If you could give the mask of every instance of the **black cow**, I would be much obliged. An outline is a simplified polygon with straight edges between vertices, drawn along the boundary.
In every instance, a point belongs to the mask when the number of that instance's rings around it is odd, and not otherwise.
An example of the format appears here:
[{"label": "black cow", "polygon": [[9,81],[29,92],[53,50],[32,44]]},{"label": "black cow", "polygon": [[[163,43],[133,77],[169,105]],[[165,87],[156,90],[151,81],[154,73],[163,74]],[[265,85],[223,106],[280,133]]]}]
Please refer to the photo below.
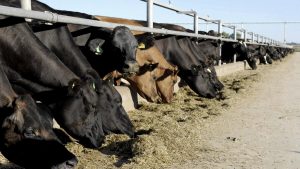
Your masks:
[{"label": "black cow", "polygon": [[[129,136],[133,136],[133,126],[126,112],[122,106],[122,102],[121,97],[114,87],[110,86],[110,84],[101,80],[95,70],[91,66],[85,57],[74,42],[72,37],[66,25],[64,24],[54,24],[50,26],[48,25],[35,24],[32,27],[35,34],[48,48],[56,54],[60,59],[65,64],[80,77],[84,77],[93,73],[94,82],[96,82],[96,87],[95,85],[97,96],[97,103],[95,109],[95,113],[102,122],[104,133],[107,134],[111,132],[128,134]],[[120,70],[126,71],[132,71],[132,67],[138,66],[135,60],[135,54],[137,43],[135,39],[127,27],[118,27],[111,32],[108,37],[113,39],[106,39],[112,41],[111,45],[117,52],[112,54],[116,54],[116,58],[107,57],[111,59],[119,59],[120,66]],[[47,10],[53,12],[57,11],[44,4],[34,0],[32,9],[40,11]],[[89,39],[95,38],[99,39],[105,32],[97,30],[99,28],[94,28],[95,32],[92,35],[97,37],[90,37]],[[111,67],[110,63],[106,63],[105,67]]]},{"label": "black cow", "polygon": [[[100,119],[95,118],[94,111],[98,101],[94,82],[91,76],[81,79],[71,71],[51,52],[36,38],[27,24],[24,19],[9,17],[2,17],[0,24],[1,24],[0,33],[0,49],[1,55],[0,62],[18,73],[24,78],[37,83],[47,88],[56,89],[50,93],[55,96],[55,103],[58,105],[54,112],[54,115],[57,120],[61,122],[62,127],[81,142],[85,142],[90,145],[98,146],[104,138],[104,134],[102,128],[102,123]],[[9,5],[11,4],[5,4],[5,1],[1,1],[1,4]],[[35,91],[39,93],[43,91]],[[8,78],[15,78],[12,76]]]},{"label": "black cow", "polygon": [[267,46],[266,49],[267,54],[274,60],[280,60],[281,61],[282,60],[282,56],[281,55],[277,50],[275,47],[271,46]]},{"label": "black cow", "polygon": [[[82,25],[68,24],[68,28],[70,31],[76,44],[80,47],[81,50],[89,61],[93,68],[97,70],[101,77],[103,77],[107,74],[115,70],[117,70],[125,75],[126,74],[130,75],[138,72],[139,66],[136,61],[136,52],[138,44],[136,39],[128,28],[123,26],[118,26],[112,30],[105,28],[99,28],[86,26]],[[76,12],[68,11],[56,10],[56,12],[63,15],[67,15],[81,18],[90,19],[95,19],[92,15]]]},{"label": "black cow", "polygon": [[[55,59],[59,62],[61,61],[76,73],[80,78],[77,77],[77,80],[72,80],[69,87],[64,87],[51,91],[44,91],[35,95],[36,98],[50,105],[55,113],[54,115],[59,123],[70,135],[79,140],[79,142],[89,147],[97,147],[101,145],[104,135],[111,132],[125,133],[133,137],[133,127],[125,111],[121,105],[121,97],[114,88],[110,87],[108,83],[102,81],[91,67],[88,62],[74,43],[70,34],[64,24],[54,24],[49,26],[45,25],[39,26],[34,21],[33,29],[41,41],[53,51],[60,60]],[[52,10],[50,7],[37,1],[32,1],[34,11],[35,10]],[[47,62],[48,58],[43,58],[43,61]],[[41,66],[38,68],[44,70]],[[13,5],[17,6],[17,2]],[[106,119],[105,123],[102,119]],[[105,107],[111,107],[108,109]]]},{"label": "black cow", "polygon": [[252,69],[256,69],[257,67],[256,63],[256,59],[251,56],[250,52],[249,52],[246,44],[242,42],[223,42],[222,49],[221,59],[223,63],[229,63],[233,62],[233,58],[236,53],[236,61],[242,61],[246,60],[248,64]]},{"label": "black cow", "polygon": [[165,36],[156,37],[155,44],[160,50],[168,61],[173,64],[178,66],[179,70],[179,76],[188,84],[191,89],[201,96],[211,98],[216,96],[219,90],[220,86],[214,83],[215,75],[212,75],[211,67],[200,61],[200,60],[193,52],[187,44],[191,40],[187,37]]},{"label": "black cow", "polygon": [[12,88],[5,73],[0,64],[0,89],[1,87],[0,97],[0,150],[7,159],[12,162],[26,168],[55,168],[68,169],[75,168],[77,161],[76,157],[65,148],[60,142],[56,136],[52,128],[52,118],[49,113],[49,109],[41,103],[36,103],[30,95],[17,95]]},{"label": "black cow", "polygon": [[[219,42],[214,40],[200,39],[186,37],[164,36],[155,36],[155,43],[157,47],[158,47],[169,62],[178,66],[179,70],[179,75],[182,79],[186,81],[189,86],[198,94],[204,97],[211,98],[216,97],[219,91],[224,87],[222,83],[218,80],[214,66],[214,61],[219,59]],[[157,28],[162,28],[179,31],[184,31],[189,32],[188,30],[182,27],[177,25],[167,24],[160,24],[156,23],[153,25]]]},{"label": "black cow", "polygon": [[257,59],[259,59],[261,65],[262,64],[272,64],[272,60],[270,56],[268,55],[266,50],[266,46],[262,45],[251,44],[250,46],[250,44],[248,45],[249,51],[252,56],[253,57]]}]

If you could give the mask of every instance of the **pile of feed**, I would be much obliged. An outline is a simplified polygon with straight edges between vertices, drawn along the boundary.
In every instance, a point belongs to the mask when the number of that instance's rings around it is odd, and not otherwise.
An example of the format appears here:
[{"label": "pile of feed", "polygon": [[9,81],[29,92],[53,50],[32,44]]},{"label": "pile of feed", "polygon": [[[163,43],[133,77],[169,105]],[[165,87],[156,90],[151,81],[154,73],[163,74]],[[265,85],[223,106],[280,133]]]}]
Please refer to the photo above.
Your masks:
[{"label": "pile of feed", "polygon": [[[263,73],[279,63],[275,63],[275,65],[260,66],[257,70],[249,70],[243,71],[221,78],[221,80],[225,87],[221,95],[215,99],[207,99],[199,97],[187,87],[183,87],[176,94],[174,100],[171,104],[164,104],[142,103],[138,110],[130,111],[129,115],[135,127],[138,137],[133,139],[123,135],[112,135],[108,136],[103,146],[96,150],[85,148],[76,143],[70,143],[65,146],[78,157],[79,162],[77,168],[82,169],[115,168],[119,167],[124,168],[163,168],[174,163],[182,163],[190,160],[197,159],[197,154],[208,151],[201,143],[201,139],[205,135],[199,135],[199,131],[203,125],[209,124],[209,121],[224,113],[224,109],[228,109],[232,105],[238,103],[239,99],[247,96],[255,82],[260,81],[262,72]],[[3,165],[6,161],[2,156],[0,159],[0,168],[16,168],[14,166],[10,167],[8,164]]]}]

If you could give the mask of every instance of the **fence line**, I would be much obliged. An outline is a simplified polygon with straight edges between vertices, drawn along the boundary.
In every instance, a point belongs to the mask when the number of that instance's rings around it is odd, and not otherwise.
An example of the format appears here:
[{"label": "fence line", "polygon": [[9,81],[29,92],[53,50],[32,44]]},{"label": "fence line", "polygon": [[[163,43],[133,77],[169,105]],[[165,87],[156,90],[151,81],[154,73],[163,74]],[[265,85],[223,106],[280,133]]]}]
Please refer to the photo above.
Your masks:
[{"label": "fence line", "polygon": [[[0,14],[10,16],[26,18],[42,20],[52,23],[56,23],[57,22],[62,23],[73,24],[77,24],[89,26],[100,27],[113,28],[119,26],[125,26],[129,28],[131,30],[136,31],[149,32],[161,34],[167,34],[181,36],[186,36],[200,38],[219,40],[231,42],[237,42],[236,40],[219,37],[197,34],[185,32],[175,31],[164,29],[151,28],[139,26],[135,26],[123,24],[119,24],[106,22],[95,20],[86,19],[74,17],[62,15],[60,15],[56,13],[49,12],[31,11],[18,8],[11,7],[0,5]],[[271,46],[279,46],[283,47],[290,48],[289,46],[282,44],[276,44]],[[258,44],[261,45],[268,45],[266,44]]]},{"label": "fence line", "polygon": [[[189,16],[194,17],[194,32],[197,33],[198,31],[198,26],[199,24],[198,19],[203,20],[207,22],[209,22],[213,24],[218,24],[218,32],[221,36],[222,31],[222,27],[226,27],[232,29],[233,29],[233,34],[236,35],[236,31],[239,31],[244,33],[244,40],[246,43],[247,37],[247,31],[244,29],[240,30],[242,29],[237,30],[237,27],[232,25],[222,23],[222,20],[213,20],[198,16],[197,12],[193,10],[187,11],[173,7],[173,6],[161,3],[154,0],[142,0],[140,1],[147,2],[147,18],[151,18],[151,20],[148,20],[148,25],[153,25],[153,5],[155,5],[169,10],[174,11],[180,14],[184,14]],[[258,37],[257,39],[258,42],[260,38],[259,37],[261,37],[262,41],[262,43],[271,43],[271,44],[276,46],[276,45],[288,47],[288,46],[283,43],[280,42],[260,35],[258,34],[254,34],[252,31],[252,42],[254,42],[254,35]],[[234,40],[236,40],[236,36],[234,36]]]}]

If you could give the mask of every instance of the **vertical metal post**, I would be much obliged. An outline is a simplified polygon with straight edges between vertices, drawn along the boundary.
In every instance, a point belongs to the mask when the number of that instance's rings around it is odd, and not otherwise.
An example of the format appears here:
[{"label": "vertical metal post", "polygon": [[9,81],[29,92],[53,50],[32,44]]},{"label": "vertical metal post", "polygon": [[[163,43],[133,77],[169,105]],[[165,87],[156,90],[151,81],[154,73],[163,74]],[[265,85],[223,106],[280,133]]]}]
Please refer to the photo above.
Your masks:
[{"label": "vertical metal post", "polygon": [[247,42],[247,32],[248,31],[244,30],[244,42]]},{"label": "vertical metal post", "polygon": [[196,11],[194,14],[194,30],[195,34],[198,34],[198,30],[199,28],[198,29],[199,24],[198,20],[199,22],[198,18],[198,15]]},{"label": "vertical metal post", "polygon": [[234,26],[233,33],[233,39],[236,40],[237,40],[237,28],[238,27]]},{"label": "vertical metal post", "polygon": [[253,43],[254,41],[254,32],[252,32],[252,39],[251,39]]},{"label": "vertical metal post", "polygon": [[218,32],[220,36],[221,38],[222,36],[222,21],[220,20],[218,20]]},{"label": "vertical metal post", "polygon": [[[223,32],[222,27],[222,22],[220,19],[218,22],[218,32],[220,37],[222,38],[222,30]],[[222,45],[220,42],[219,49],[219,55],[221,59],[222,51]],[[218,63],[219,67],[222,63],[222,60],[220,59]]]},{"label": "vertical metal post", "polygon": [[[31,0],[20,0],[21,2],[21,8],[27,10],[31,10]],[[26,18],[25,20],[28,22],[31,22],[33,20],[31,19]]]},{"label": "vertical metal post", "polygon": [[259,34],[255,34],[257,35],[257,43],[259,43],[259,36],[260,38]]},{"label": "vertical metal post", "polygon": [[149,28],[153,28],[153,4],[154,0],[148,0],[147,5],[147,18],[148,26]]},{"label": "vertical metal post", "polygon": [[21,8],[27,10],[31,10],[31,0],[21,0]]},{"label": "vertical metal post", "polygon": [[284,23],[284,43],[286,43],[286,23]]},{"label": "vertical metal post", "polygon": [[[237,40],[237,28],[235,25],[233,28],[233,40]],[[237,57],[235,53],[233,57],[233,62],[236,63],[236,59]]]}]

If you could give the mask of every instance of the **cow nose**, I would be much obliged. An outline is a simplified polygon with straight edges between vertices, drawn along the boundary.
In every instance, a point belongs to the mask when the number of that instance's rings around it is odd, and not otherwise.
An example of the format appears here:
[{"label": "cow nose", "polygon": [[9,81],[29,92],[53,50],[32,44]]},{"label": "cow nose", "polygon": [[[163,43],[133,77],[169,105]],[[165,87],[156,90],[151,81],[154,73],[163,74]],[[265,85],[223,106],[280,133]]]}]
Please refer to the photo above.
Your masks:
[{"label": "cow nose", "polygon": [[139,67],[140,67],[136,61],[125,61],[123,69],[123,72],[128,73],[138,73],[139,71]]},{"label": "cow nose", "polygon": [[71,158],[73,159],[66,161],[66,167],[67,169],[71,169],[75,168],[78,162],[79,161],[75,158]]},{"label": "cow nose", "polygon": [[154,103],[161,103],[162,101],[162,99],[158,96],[154,97],[151,99]]},{"label": "cow nose", "polygon": [[78,161],[76,157],[73,158],[62,163],[56,166],[51,167],[51,169],[75,169],[76,165],[77,165]]}]

